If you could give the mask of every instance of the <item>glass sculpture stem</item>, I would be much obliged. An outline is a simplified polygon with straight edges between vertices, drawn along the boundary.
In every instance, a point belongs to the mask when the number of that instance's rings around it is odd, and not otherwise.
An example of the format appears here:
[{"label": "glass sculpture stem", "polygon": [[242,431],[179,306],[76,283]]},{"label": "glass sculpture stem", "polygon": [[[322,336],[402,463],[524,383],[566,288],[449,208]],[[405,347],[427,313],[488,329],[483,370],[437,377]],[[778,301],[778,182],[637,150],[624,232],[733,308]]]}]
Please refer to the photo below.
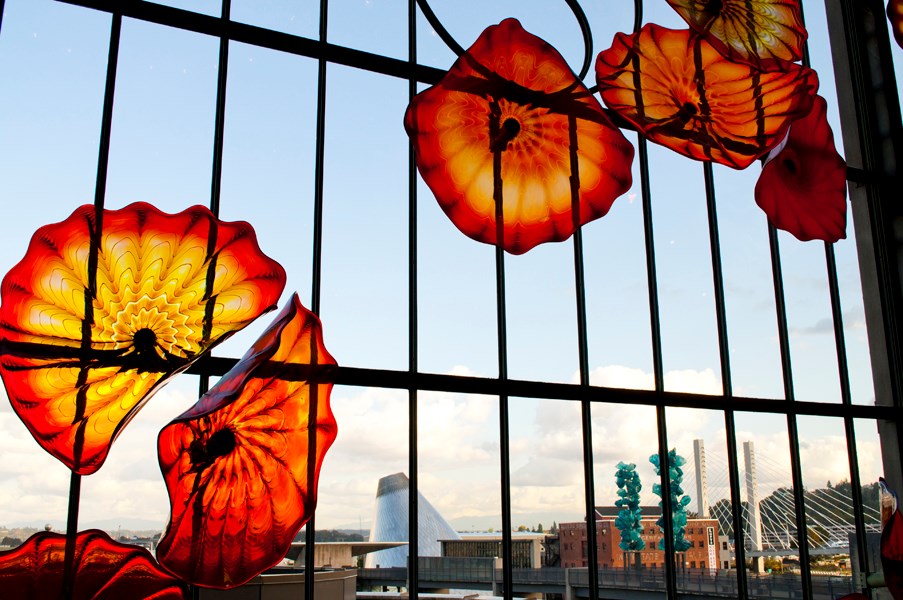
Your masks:
[{"label": "glass sculpture stem", "polygon": [[62,598],[68,600],[73,597],[74,585],[74,557],[78,526],[78,518],[81,481],[81,475],[73,471],[71,474],[67,520],[66,544],[64,558],[64,569]]}]

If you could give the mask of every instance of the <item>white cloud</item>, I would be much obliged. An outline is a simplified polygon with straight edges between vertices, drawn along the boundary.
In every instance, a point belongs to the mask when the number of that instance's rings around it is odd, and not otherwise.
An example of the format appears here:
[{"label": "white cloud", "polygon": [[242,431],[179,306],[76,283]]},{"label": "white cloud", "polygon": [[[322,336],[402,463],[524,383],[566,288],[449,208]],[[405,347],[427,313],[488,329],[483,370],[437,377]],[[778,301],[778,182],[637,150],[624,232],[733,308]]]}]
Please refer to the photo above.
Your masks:
[{"label": "white cloud", "polygon": [[[722,387],[720,379],[710,367],[700,371],[694,370],[675,370],[665,372],[663,386],[666,391],[714,395],[722,394]],[[593,369],[590,373],[590,383],[597,386],[628,389],[653,390],[655,384],[654,375],[640,369],[616,365],[610,365]],[[574,381],[580,380],[576,375]]]}]

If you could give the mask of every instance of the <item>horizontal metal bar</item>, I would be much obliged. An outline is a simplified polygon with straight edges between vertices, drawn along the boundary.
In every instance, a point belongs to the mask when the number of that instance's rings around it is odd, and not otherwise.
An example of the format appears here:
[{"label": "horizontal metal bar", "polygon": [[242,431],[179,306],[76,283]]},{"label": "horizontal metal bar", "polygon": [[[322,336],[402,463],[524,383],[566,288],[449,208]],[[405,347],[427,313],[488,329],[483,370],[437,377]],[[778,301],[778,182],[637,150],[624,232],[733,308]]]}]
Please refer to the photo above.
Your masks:
[{"label": "horizontal metal bar", "polygon": [[[765,412],[769,413],[893,420],[899,416],[893,407],[793,401],[736,396],[730,397],[662,391],[621,389],[589,385],[572,384],[425,373],[338,366],[335,372],[335,384],[340,385],[487,395],[564,400],[587,400],[601,403],[675,407],[715,410],[729,409],[740,412]],[[206,357],[195,363],[187,372],[191,374],[216,376],[225,374],[237,361],[229,358]]]},{"label": "horizontal metal bar", "polygon": [[447,71],[422,65],[412,65],[407,61],[353,49],[287,33],[176,8],[137,0],[56,0],[64,3],[99,10],[166,26],[172,26],[206,35],[311,58],[322,58],[329,62],[362,69],[405,79],[413,78],[423,83],[436,84]]}]

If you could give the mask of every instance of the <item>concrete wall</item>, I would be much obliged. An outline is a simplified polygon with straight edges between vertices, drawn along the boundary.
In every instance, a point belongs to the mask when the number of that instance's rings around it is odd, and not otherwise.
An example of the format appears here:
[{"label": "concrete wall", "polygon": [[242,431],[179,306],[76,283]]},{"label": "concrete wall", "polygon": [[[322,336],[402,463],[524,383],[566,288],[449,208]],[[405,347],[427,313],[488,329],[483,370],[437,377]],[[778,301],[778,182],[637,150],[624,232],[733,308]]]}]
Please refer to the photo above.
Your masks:
[{"label": "concrete wall", "polygon": [[[200,589],[199,600],[297,600],[304,597],[305,573],[274,573],[259,576],[242,586],[229,590]],[[356,600],[357,569],[315,572],[315,597],[319,600]]]}]

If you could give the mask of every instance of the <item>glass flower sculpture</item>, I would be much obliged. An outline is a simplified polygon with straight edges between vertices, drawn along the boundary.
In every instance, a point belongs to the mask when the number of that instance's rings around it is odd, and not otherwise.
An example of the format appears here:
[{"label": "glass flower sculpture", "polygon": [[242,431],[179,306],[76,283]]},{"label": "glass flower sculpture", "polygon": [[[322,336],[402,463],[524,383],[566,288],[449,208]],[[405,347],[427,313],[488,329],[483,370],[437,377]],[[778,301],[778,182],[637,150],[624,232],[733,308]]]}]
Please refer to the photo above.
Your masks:
[{"label": "glass flower sculpture", "polygon": [[[120,600],[130,598],[162,600],[187,600],[189,596],[185,584],[160,568],[150,553],[142,547],[114,542],[106,533],[96,530],[78,532],[75,544],[72,573],[71,598],[79,600]],[[62,597],[66,535],[48,532],[40,532],[32,536],[17,548],[0,553],[0,593],[5,600],[53,599]]]},{"label": "glass flower sculpture", "polygon": [[413,145],[418,170],[445,213],[464,234],[476,240],[501,247],[512,254],[523,254],[540,243],[565,240],[579,227],[606,214],[616,198],[630,189],[633,147],[607,117],[599,103],[579,81],[558,52],[547,43],[525,31],[516,19],[508,19],[486,29],[439,83],[417,95],[406,110],[404,125]]},{"label": "glass flower sculpture", "polygon": [[186,369],[196,358],[274,306],[284,287],[285,273],[281,266],[261,253],[252,227],[244,222],[221,222],[200,205],[171,216],[148,204],[136,203],[119,210],[102,210],[100,221],[93,206],[81,206],[66,221],[41,227],[34,235],[25,256],[3,279],[0,312],[1,353],[0,370],[12,407],[41,446],[78,474],[91,474],[101,467],[115,438],[149,398],[171,376]]},{"label": "glass flower sculpture", "polygon": [[666,0],[688,24],[723,55],[732,61],[750,64],[761,70],[785,69],[786,63],[801,60],[807,32],[803,23],[799,0]]},{"label": "glass flower sculpture", "polygon": [[[328,403],[336,364],[323,345],[320,322],[295,296],[239,363],[216,384],[197,404],[162,429],[158,439],[158,458],[171,502],[171,520],[156,550],[162,566],[195,585],[224,589],[239,586],[281,560],[286,554],[296,533],[313,513],[316,502],[316,483],[323,457],[337,435],[336,423]],[[314,435],[316,454],[308,456],[310,436]]]},{"label": "glass flower sculpture", "polygon": [[755,188],[755,199],[775,227],[789,232],[802,241],[817,239],[833,242],[846,237],[846,164],[835,149],[832,132],[826,117],[827,105],[824,99],[817,95],[809,115],[793,123],[785,141],[769,153]]},{"label": "glass flower sculpture", "polygon": [[891,501],[886,522],[884,522],[880,542],[880,557],[886,585],[894,600],[903,600],[903,514],[900,509],[896,491],[889,488],[882,477],[879,481],[883,495],[888,495]]},{"label": "glass flower sculpture", "polygon": [[649,139],[693,159],[712,161],[738,169],[746,167],[781,141],[792,121],[809,113],[818,84],[814,70],[788,62],[785,71],[761,72],[751,66],[729,61],[707,42],[689,30],[672,30],[648,23],[636,34],[617,33],[611,47],[598,55],[595,68],[600,94],[606,105],[634,125]]},{"label": "glass flower sculpture", "polygon": [[890,21],[892,33],[897,44],[903,49],[903,0],[889,0],[886,9],[887,15]]}]

